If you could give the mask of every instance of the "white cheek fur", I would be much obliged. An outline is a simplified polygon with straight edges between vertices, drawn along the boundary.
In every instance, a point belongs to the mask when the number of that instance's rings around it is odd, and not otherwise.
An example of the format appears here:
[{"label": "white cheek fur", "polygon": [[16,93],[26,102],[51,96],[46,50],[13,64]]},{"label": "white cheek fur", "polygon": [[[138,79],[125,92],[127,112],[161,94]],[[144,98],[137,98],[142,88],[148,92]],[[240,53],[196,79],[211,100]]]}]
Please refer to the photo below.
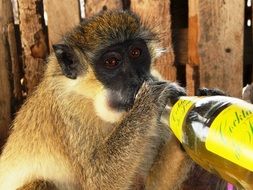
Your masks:
[{"label": "white cheek fur", "polygon": [[118,111],[114,110],[108,106],[107,93],[107,92],[105,89],[104,91],[100,93],[97,95],[96,96],[94,100],[94,105],[96,113],[101,119],[107,122],[114,123],[119,121],[122,117],[125,112],[121,111]]}]

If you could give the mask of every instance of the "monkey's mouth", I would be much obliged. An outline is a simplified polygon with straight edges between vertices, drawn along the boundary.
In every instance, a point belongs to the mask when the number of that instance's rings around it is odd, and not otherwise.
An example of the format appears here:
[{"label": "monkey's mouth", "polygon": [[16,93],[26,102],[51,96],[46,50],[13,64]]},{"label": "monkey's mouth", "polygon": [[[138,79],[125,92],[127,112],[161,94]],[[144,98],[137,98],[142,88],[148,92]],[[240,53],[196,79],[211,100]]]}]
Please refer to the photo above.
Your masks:
[{"label": "monkey's mouth", "polygon": [[108,104],[110,108],[111,108],[118,111],[129,111],[133,106],[134,102],[134,98],[126,100],[123,101],[115,99],[113,99],[109,100]]},{"label": "monkey's mouth", "polygon": [[112,101],[110,103],[109,101],[109,106],[114,109],[118,111],[128,111],[132,108],[133,104],[128,103],[130,104],[128,104],[120,102]]},{"label": "monkey's mouth", "polygon": [[134,90],[134,91],[126,93],[116,92],[111,92],[109,95],[109,97],[108,106],[113,109],[117,111],[128,111],[133,107],[135,99],[136,93],[137,95],[138,90]]}]

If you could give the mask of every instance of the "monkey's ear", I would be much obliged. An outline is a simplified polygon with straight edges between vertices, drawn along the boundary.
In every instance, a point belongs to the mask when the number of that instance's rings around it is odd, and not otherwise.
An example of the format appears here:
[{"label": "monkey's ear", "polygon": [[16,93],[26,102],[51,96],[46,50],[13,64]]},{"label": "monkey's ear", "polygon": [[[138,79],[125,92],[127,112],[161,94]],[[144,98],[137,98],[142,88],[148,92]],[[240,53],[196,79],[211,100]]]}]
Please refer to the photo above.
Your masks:
[{"label": "monkey's ear", "polygon": [[73,50],[73,49],[68,46],[64,44],[56,44],[52,46],[54,50],[55,54],[59,64],[60,64],[62,70],[64,75],[69,78],[72,79],[76,79],[78,74],[78,62],[75,54]]}]

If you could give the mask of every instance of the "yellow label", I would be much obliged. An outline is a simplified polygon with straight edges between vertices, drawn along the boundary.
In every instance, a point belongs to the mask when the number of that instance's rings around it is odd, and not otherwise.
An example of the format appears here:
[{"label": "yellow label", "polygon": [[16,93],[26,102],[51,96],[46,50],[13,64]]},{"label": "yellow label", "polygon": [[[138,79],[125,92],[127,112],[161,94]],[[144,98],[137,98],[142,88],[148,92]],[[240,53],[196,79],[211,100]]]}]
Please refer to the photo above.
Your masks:
[{"label": "yellow label", "polygon": [[211,125],[209,131],[206,141],[206,148],[210,151],[238,165],[248,169],[248,170],[253,171],[253,106],[247,103],[240,105],[232,105],[223,110],[214,120]]},{"label": "yellow label", "polygon": [[172,108],[171,111],[169,118],[169,123],[170,127],[175,135],[180,141],[181,143],[183,140],[183,135],[182,126],[183,126],[186,115],[191,107],[196,102],[198,98],[196,97],[181,97]]}]

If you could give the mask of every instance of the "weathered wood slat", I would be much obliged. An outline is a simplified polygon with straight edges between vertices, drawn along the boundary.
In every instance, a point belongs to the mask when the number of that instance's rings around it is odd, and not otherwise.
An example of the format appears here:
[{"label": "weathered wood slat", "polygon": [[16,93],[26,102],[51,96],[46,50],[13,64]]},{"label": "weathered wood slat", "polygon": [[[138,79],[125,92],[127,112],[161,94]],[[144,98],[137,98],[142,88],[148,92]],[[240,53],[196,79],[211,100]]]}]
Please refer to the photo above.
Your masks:
[{"label": "weathered wood slat", "polygon": [[192,65],[193,66],[199,65],[200,59],[198,48],[199,29],[198,13],[199,9],[199,1],[197,0],[189,0],[189,15],[188,40],[188,64]]},{"label": "weathered wood slat", "polygon": [[23,51],[23,59],[25,74],[25,81],[27,89],[28,95],[31,93],[38,84],[41,79],[43,75],[44,66],[44,62],[43,58],[45,58],[47,54],[47,46],[45,40],[46,39],[43,26],[42,24],[43,20],[42,13],[38,12],[40,11],[42,6],[42,0],[18,0],[19,10],[20,27],[21,35],[21,40]]},{"label": "weathered wood slat", "polygon": [[89,17],[95,14],[100,12],[101,11],[107,10],[122,9],[123,7],[122,1],[120,0],[90,0],[86,0],[85,7],[85,16],[88,17]]},{"label": "weathered wood slat", "polygon": [[[15,103],[19,103],[21,102],[23,98],[22,94],[21,79],[21,66],[19,62],[17,49],[17,45],[16,41],[15,34],[14,24],[12,23],[8,25],[8,42],[10,51],[11,61],[11,68],[13,84],[13,90],[12,90],[14,101]],[[17,107],[20,105],[14,105],[13,106]],[[16,111],[16,109],[13,110]]]},{"label": "weathered wood slat", "polygon": [[199,68],[198,66],[200,61],[199,59],[198,44],[199,30],[198,13],[198,9],[199,1],[197,0],[189,0],[188,3],[189,9],[188,14],[189,18],[188,25],[188,49],[187,47],[188,53],[188,58],[186,66],[186,84],[188,95],[195,95],[195,92],[198,87],[199,89]]},{"label": "weathered wood slat", "polygon": [[48,23],[48,27],[49,45],[51,49],[51,45],[58,42],[63,34],[64,34],[79,23],[80,21],[80,17],[79,0],[70,0],[72,1],[66,0],[46,0],[44,3],[46,12],[47,12]]},{"label": "weathered wood slat", "polygon": [[[197,49],[195,62],[194,59],[189,60],[189,64],[195,65],[195,64],[199,65],[200,87],[207,87],[212,88],[217,87],[229,93],[230,95],[240,97],[243,83],[242,79],[243,73],[243,44],[244,10],[244,1],[230,0],[225,0],[221,1],[217,0],[210,1],[206,0],[201,1],[195,0],[191,0],[189,6],[190,10],[194,9],[195,14],[190,14],[189,24],[196,28],[197,41],[195,45],[189,46],[189,50],[193,46]],[[189,34],[189,39],[191,39],[191,34]],[[190,22],[194,19],[194,23]]]},{"label": "weathered wood slat", "polygon": [[173,37],[174,39],[174,51],[176,62],[182,65],[186,65],[186,64],[188,61],[188,29],[186,28],[180,28],[178,29],[174,29],[174,33]]},{"label": "weathered wood slat", "polygon": [[10,71],[11,59],[10,59],[8,43],[8,25],[13,23],[13,19],[12,10],[11,0],[0,0],[0,149],[3,144],[4,140],[7,136],[7,131],[8,131],[11,120],[11,92]]},{"label": "weathered wood slat", "polygon": [[176,68],[174,64],[174,56],[172,43],[171,32],[171,26],[170,5],[170,0],[156,1],[150,0],[146,0],[148,1],[131,1],[131,9],[140,15],[144,20],[145,21],[151,25],[149,26],[153,26],[155,25],[161,33],[162,39],[162,46],[163,46],[169,50],[165,53],[157,60],[156,65],[157,68],[164,78],[168,79],[169,80],[176,80]]},{"label": "weathered wood slat", "polygon": [[187,93],[188,95],[193,96],[195,95],[196,89],[200,88],[199,87],[199,67],[197,66],[193,66],[189,64],[186,64],[186,77]]}]

